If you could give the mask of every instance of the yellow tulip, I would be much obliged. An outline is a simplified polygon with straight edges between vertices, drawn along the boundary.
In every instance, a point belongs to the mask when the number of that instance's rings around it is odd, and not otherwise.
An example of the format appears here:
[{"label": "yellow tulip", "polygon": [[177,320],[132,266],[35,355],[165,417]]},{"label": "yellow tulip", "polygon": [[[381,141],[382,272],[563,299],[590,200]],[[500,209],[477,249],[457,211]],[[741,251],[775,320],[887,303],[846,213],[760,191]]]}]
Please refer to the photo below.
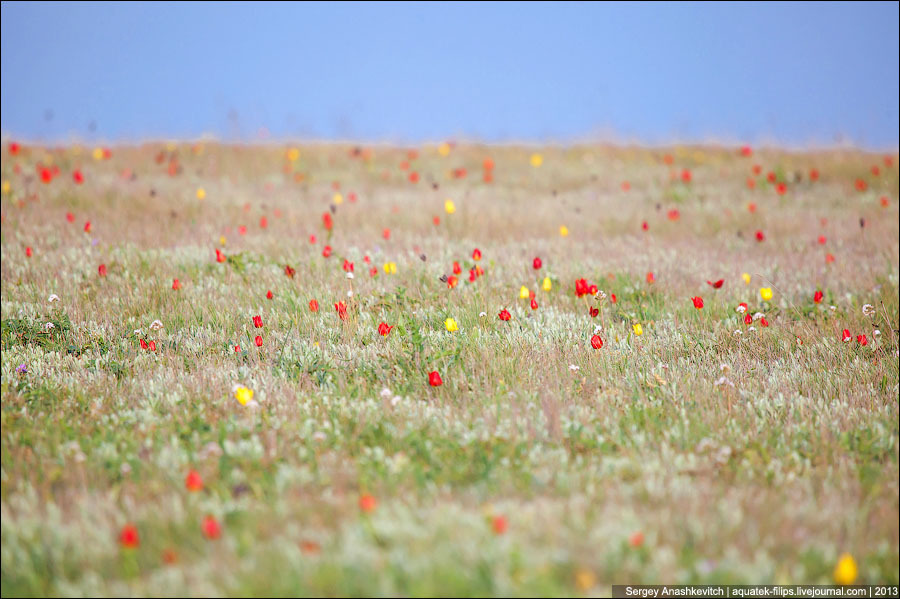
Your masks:
[{"label": "yellow tulip", "polygon": [[98,147],[93,150],[92,155],[94,159],[94,160],[99,161],[103,159],[104,155],[103,149],[99,147]]},{"label": "yellow tulip", "polygon": [[220,245],[224,247],[226,244],[226,239],[224,236],[220,236],[219,241]]},{"label": "yellow tulip", "polygon": [[446,213],[449,214],[454,214],[456,210],[456,209],[455,205],[453,201],[449,199],[448,198],[445,202],[444,207]]},{"label": "yellow tulip", "polygon": [[633,325],[633,330],[635,335],[637,336],[641,336],[643,332],[642,325],[639,323],[637,323]]},{"label": "yellow tulip", "polygon": [[530,297],[530,293],[529,289],[525,286],[521,286],[520,291],[520,298],[523,299],[527,299]]},{"label": "yellow tulip", "polygon": [[542,285],[542,289],[545,291],[550,291],[552,288],[552,283],[550,278],[546,276],[543,280]]},{"label": "yellow tulip", "polygon": [[445,157],[449,155],[450,151],[450,146],[446,142],[441,144],[438,148],[438,151],[440,155]]},{"label": "yellow tulip", "polygon": [[196,190],[196,196],[198,200],[202,200],[206,198],[206,193],[204,188],[201,187]]},{"label": "yellow tulip", "polygon": [[295,148],[290,148],[287,153],[287,158],[288,156],[289,161],[294,162],[298,160],[300,155],[299,149]]},{"label": "yellow tulip", "polygon": [[559,227],[559,232],[562,237],[564,237],[568,236],[569,232],[568,228],[564,225],[563,225]]},{"label": "yellow tulip", "polygon": [[335,205],[339,205],[343,203],[343,198],[342,194],[336,192],[333,196],[332,200]]},{"label": "yellow tulip", "polygon": [[751,278],[750,274],[746,272],[742,274],[742,278],[745,284],[748,285],[750,284]]},{"label": "yellow tulip", "polygon": [[384,270],[386,274],[396,274],[397,270],[397,266],[395,262],[388,262],[384,264]]},{"label": "yellow tulip", "polygon": [[541,166],[543,162],[543,157],[540,153],[535,153],[531,155],[530,161],[531,165],[536,168]]},{"label": "yellow tulip", "polygon": [[252,400],[254,392],[250,389],[246,387],[242,386],[238,386],[235,391],[235,398],[242,406],[247,404],[248,402]]},{"label": "yellow tulip", "polygon": [[760,288],[759,292],[761,297],[763,301],[771,301],[773,294],[771,288],[763,287],[765,288]]},{"label": "yellow tulip", "polygon": [[453,332],[458,331],[458,326],[456,322],[453,318],[447,318],[444,324],[448,332]]},{"label": "yellow tulip", "polygon": [[834,569],[833,577],[836,583],[840,585],[852,585],[858,577],[858,567],[853,557],[848,553],[844,553],[840,558]]},{"label": "yellow tulip", "polygon": [[2,184],[2,192],[5,194],[9,194],[11,190],[11,185],[9,181],[3,181]]}]

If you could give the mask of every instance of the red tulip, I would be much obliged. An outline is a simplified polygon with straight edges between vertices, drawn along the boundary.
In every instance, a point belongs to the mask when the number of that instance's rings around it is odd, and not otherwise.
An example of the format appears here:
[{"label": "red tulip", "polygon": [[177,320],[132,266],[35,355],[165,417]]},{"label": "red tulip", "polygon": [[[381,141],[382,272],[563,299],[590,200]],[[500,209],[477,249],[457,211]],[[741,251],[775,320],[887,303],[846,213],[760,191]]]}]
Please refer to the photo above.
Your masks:
[{"label": "red tulip", "polygon": [[383,336],[387,336],[390,332],[394,326],[390,326],[383,322],[381,322],[378,326],[378,330],[379,334]]},{"label": "red tulip", "polygon": [[668,211],[667,215],[668,219],[672,221],[676,221],[679,220],[680,216],[680,211],[676,209],[673,209]]},{"label": "red tulip", "polygon": [[31,247],[29,246],[27,246],[25,252],[26,256],[30,258],[33,254],[33,251]]},{"label": "red tulip", "polygon": [[820,304],[823,299],[824,295],[822,291],[820,290],[816,290],[818,291],[815,291],[813,299],[814,299],[814,303],[818,304],[819,302]]},{"label": "red tulip", "polygon": [[629,538],[629,545],[634,548],[638,548],[642,545],[644,540],[644,536],[642,532],[639,531],[632,534]]},{"label": "red tulip", "polygon": [[262,347],[263,343],[263,340],[261,336],[259,335],[258,334],[255,338],[255,343],[257,347]]},{"label": "red tulip", "polygon": [[330,257],[332,250],[331,246],[327,245],[323,247],[322,256],[326,258]]},{"label": "red tulip", "polygon": [[90,233],[91,231],[91,222],[87,220],[84,226],[84,232],[86,233]]},{"label": "red tulip", "polygon": [[866,346],[868,342],[865,334],[862,334],[857,336],[857,342],[862,346]]},{"label": "red tulip", "polygon": [[834,255],[830,253],[826,253],[826,255],[825,260],[827,264],[834,263],[835,259]]},{"label": "red tulip", "polygon": [[235,353],[239,353],[241,352],[241,348],[240,345],[235,345],[234,348],[233,347]]},{"label": "red tulip", "polygon": [[325,229],[330,231],[333,227],[333,222],[331,214],[329,212],[325,212],[322,216],[323,225]]},{"label": "red tulip", "polygon": [[752,322],[752,317],[748,312],[744,317],[744,322],[746,325],[750,325]]},{"label": "red tulip", "polygon": [[179,290],[182,286],[178,278],[174,278],[173,280],[172,287],[173,290]]},{"label": "red tulip", "polygon": [[589,313],[592,318],[594,318],[599,315],[599,309],[594,307],[589,307]]},{"label": "red tulip", "polygon": [[359,506],[361,510],[365,513],[370,513],[374,511],[377,506],[377,501],[374,496],[369,494],[365,494],[359,497]]},{"label": "red tulip", "polygon": [[411,172],[408,177],[410,182],[413,183],[417,183],[419,180],[419,174],[416,172]]},{"label": "red tulip", "polygon": [[203,481],[200,473],[195,470],[191,469],[188,473],[185,479],[185,486],[188,491],[195,492],[203,490]]},{"label": "red tulip", "polygon": [[852,340],[852,337],[848,329],[843,329],[842,334],[842,341],[844,342],[848,342]]},{"label": "red tulip", "polygon": [[226,256],[217,248],[215,249],[216,255],[216,260],[218,263],[222,263],[226,261]]},{"label": "red tulip", "polygon": [[770,171],[767,175],[767,181],[771,183],[776,183],[777,179],[777,177],[775,173]]},{"label": "red tulip", "polygon": [[762,327],[767,327],[769,326],[769,322],[768,321],[765,317],[761,317],[760,319],[760,323]]},{"label": "red tulip", "polygon": [[492,518],[492,528],[495,534],[501,535],[505,533],[508,527],[507,519],[502,515],[500,516],[496,516]]},{"label": "red tulip", "polygon": [[508,310],[504,308],[500,311],[498,316],[500,320],[504,321],[508,321],[511,319],[511,315]]},{"label": "red tulip", "polygon": [[82,184],[84,180],[84,177],[80,170],[75,170],[73,173],[73,181],[77,184]]},{"label": "red tulip", "polygon": [[210,540],[215,540],[221,537],[221,526],[217,520],[212,516],[206,516],[202,522],[201,528],[205,537]]},{"label": "red tulip", "polygon": [[647,221],[643,221],[641,226],[643,231],[648,231],[649,227],[648,223]]},{"label": "red tulip", "polygon": [[817,242],[821,245],[825,245],[827,240],[825,236],[824,235],[820,235],[817,240]]},{"label": "red tulip", "polygon": [[149,350],[155,352],[157,348],[156,349],[156,344],[154,340],[151,340],[148,345],[149,346]]},{"label": "red tulip", "polygon": [[740,151],[741,155],[745,157],[749,157],[752,156],[752,150],[750,146],[742,146]]},{"label": "red tulip", "polygon": [[20,152],[21,148],[20,144],[16,142],[10,142],[8,146],[8,150],[11,155],[16,155]]},{"label": "red tulip", "polygon": [[341,320],[347,320],[348,317],[346,304],[342,301],[340,301],[336,303],[335,302],[334,306]]},{"label": "red tulip", "polygon": [[67,211],[66,218],[69,223],[73,223],[75,220],[75,215],[72,213]]},{"label": "red tulip", "polygon": [[888,197],[883,195],[880,199],[880,205],[885,208],[887,208],[888,207],[890,202]]},{"label": "red tulip", "polygon": [[382,236],[385,240],[389,240],[390,238],[391,232],[389,228],[384,228],[382,232]]},{"label": "red tulip", "polygon": [[40,173],[41,181],[46,184],[51,182],[53,178],[53,171],[50,169],[45,167],[40,169]]},{"label": "red tulip", "polygon": [[752,166],[752,170],[753,174],[757,176],[761,174],[762,170],[762,166],[757,164]]},{"label": "red tulip", "polygon": [[144,339],[140,339],[140,346],[142,350],[147,350],[149,349],[149,345],[147,343]]},{"label": "red tulip", "polygon": [[539,257],[535,257],[533,261],[533,269],[535,270],[539,270],[542,266],[542,262],[540,258]]},{"label": "red tulip", "polygon": [[617,303],[617,299],[615,294],[610,294],[610,300],[613,304]]},{"label": "red tulip", "polygon": [[598,350],[603,347],[604,342],[600,336],[595,334],[591,338],[591,345],[594,349]]},{"label": "red tulip", "polygon": [[454,275],[450,275],[447,280],[447,284],[448,288],[452,289],[453,288],[458,284],[458,277]]},{"label": "red tulip", "polygon": [[765,236],[762,230],[757,230],[755,234],[755,237],[758,242],[760,242],[764,241],[765,237]]},{"label": "red tulip", "polygon": [[349,261],[350,260],[345,259],[343,263],[342,267],[345,272],[353,272],[354,270],[354,263]]},{"label": "red tulip", "polygon": [[692,180],[692,174],[690,170],[688,169],[683,169],[681,173],[681,178],[682,182],[686,183],[690,183]]},{"label": "red tulip", "polygon": [[480,261],[482,257],[481,251],[477,248],[473,250],[472,258],[476,261]]},{"label": "red tulip", "polygon": [[532,310],[534,310],[538,309],[538,305],[535,298],[531,298],[530,302],[530,306]]},{"label": "red tulip", "polygon": [[857,191],[862,192],[866,191],[868,187],[868,185],[866,181],[862,179],[858,178],[855,182],[855,187]]},{"label": "red tulip", "polygon": [[783,195],[787,192],[787,187],[786,183],[782,182],[781,182],[776,185],[775,189],[777,194],[779,195]]},{"label": "red tulip", "polygon": [[691,300],[693,304],[696,309],[702,309],[704,305],[702,297],[696,296],[697,297],[692,297]]},{"label": "red tulip", "polygon": [[255,328],[262,328],[263,324],[262,319],[260,315],[257,315],[252,318],[252,320]]},{"label": "red tulip", "polygon": [[433,220],[433,224],[436,226],[439,226],[440,224],[440,217],[438,216],[434,216],[432,220]]},{"label": "red tulip", "polygon": [[241,224],[238,228],[238,233],[243,236],[246,235],[247,230],[246,226],[242,225]]},{"label": "red tulip", "polygon": [[284,269],[286,276],[292,278],[296,275],[296,270],[292,267],[289,265],[285,265],[285,269]]},{"label": "red tulip", "polygon": [[431,371],[428,376],[429,384],[434,387],[441,386],[443,382],[440,375],[437,371]]},{"label": "red tulip", "polygon": [[315,235],[314,234],[309,236],[309,243],[311,244],[315,244],[317,240]]},{"label": "red tulip", "polygon": [[725,279],[721,279],[716,281],[715,282],[707,280],[708,285],[709,285],[715,289],[719,289],[723,286],[724,280]]},{"label": "red tulip", "polygon": [[122,546],[126,548],[137,548],[140,543],[139,534],[137,528],[132,524],[127,524],[121,528],[119,536],[119,541]]},{"label": "red tulip", "polygon": [[107,268],[105,264],[101,264],[98,268],[98,270],[99,276],[103,277],[107,276]]},{"label": "red tulip", "polygon": [[274,295],[272,291],[270,290],[268,290],[266,295],[267,299],[272,300],[274,297]]},{"label": "red tulip", "polygon": [[260,219],[259,224],[260,228],[264,229],[267,228],[268,224],[267,218],[263,215]]},{"label": "red tulip", "polygon": [[653,272],[648,272],[646,276],[646,279],[647,283],[651,284],[655,282],[655,277]]},{"label": "red tulip", "polygon": [[309,308],[311,312],[317,312],[319,308],[319,305],[316,299],[312,299],[309,303]]},{"label": "red tulip", "polygon": [[453,273],[457,275],[461,274],[462,270],[458,262],[454,260],[453,267]]}]

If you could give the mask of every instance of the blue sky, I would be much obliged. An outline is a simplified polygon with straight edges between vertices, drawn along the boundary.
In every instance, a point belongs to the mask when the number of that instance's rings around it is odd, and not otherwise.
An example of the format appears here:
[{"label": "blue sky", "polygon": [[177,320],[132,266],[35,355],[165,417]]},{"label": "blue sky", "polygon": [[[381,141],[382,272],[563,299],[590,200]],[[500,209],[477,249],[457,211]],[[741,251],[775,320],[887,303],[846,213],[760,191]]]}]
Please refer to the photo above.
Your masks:
[{"label": "blue sky", "polygon": [[831,144],[838,140],[876,149],[896,149],[900,130],[898,3],[790,4],[606,4],[556,3],[412,4],[408,3],[348,4],[212,3],[208,4],[2,3],[1,128],[5,135],[50,141],[69,138],[123,140],[196,137],[207,132],[226,139],[257,139],[263,127],[275,138],[414,142],[453,139],[551,141],[606,139],[652,143],[675,141],[775,142],[797,146]]}]

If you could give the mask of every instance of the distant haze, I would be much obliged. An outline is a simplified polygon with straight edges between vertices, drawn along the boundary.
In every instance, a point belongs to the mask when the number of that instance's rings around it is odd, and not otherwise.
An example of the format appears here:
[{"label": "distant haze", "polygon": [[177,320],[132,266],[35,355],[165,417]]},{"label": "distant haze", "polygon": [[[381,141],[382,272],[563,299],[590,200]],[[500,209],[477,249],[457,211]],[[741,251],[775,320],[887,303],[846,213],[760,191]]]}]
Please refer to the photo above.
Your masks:
[{"label": "distant haze", "polygon": [[2,123],[3,135],[36,141],[85,140],[135,141],[150,138],[194,138],[208,133],[223,139],[346,139],[408,143],[454,139],[549,142],[596,140],[644,143],[707,141],[773,143],[794,146],[848,144],[875,149],[897,149],[900,132],[898,3],[682,4],[578,4],[574,3],[386,4],[206,4],[2,3]]}]

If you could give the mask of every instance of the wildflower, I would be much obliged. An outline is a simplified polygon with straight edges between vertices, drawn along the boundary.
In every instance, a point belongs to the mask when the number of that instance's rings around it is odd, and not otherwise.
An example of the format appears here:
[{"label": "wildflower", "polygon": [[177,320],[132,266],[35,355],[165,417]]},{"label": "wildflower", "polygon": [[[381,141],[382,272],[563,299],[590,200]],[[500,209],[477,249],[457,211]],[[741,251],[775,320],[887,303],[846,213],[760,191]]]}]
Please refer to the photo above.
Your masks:
[{"label": "wildflower", "polygon": [[148,350],[149,348],[149,346],[146,341],[142,338],[139,343],[142,350]]},{"label": "wildflower", "polygon": [[843,342],[849,342],[853,339],[848,329],[843,329],[842,334],[842,338],[841,338]]},{"label": "wildflower", "polygon": [[642,532],[636,530],[629,538],[629,545],[634,548],[637,548],[643,545],[644,540],[644,536]]},{"label": "wildflower", "polygon": [[394,326],[390,326],[383,322],[381,322],[378,326],[378,330],[379,334],[383,336],[387,336],[390,332]]},{"label": "wildflower", "polygon": [[91,231],[91,221],[86,221],[85,225],[84,226],[84,232],[86,233],[90,233]]},{"label": "wildflower", "polygon": [[103,277],[107,276],[107,268],[105,264],[101,264],[98,268],[98,272],[99,276]]},{"label": "wildflower", "polygon": [[492,517],[492,528],[495,534],[501,535],[505,533],[508,527],[508,523],[506,518],[501,515]]},{"label": "wildflower", "polygon": [[376,509],[377,505],[377,501],[373,495],[369,494],[363,494],[359,499],[359,508],[365,513],[371,513]]},{"label": "wildflower", "polygon": [[567,227],[565,225],[561,225],[559,228],[559,232],[560,236],[565,237],[569,236],[569,231]]},{"label": "wildflower", "polygon": [[234,394],[235,399],[243,406],[247,405],[253,398],[254,392],[250,389],[246,387],[239,385],[235,387]]},{"label": "wildflower", "polygon": [[822,300],[824,296],[823,292],[821,290],[817,290],[814,294],[813,301],[814,299],[814,303],[819,304]]},{"label": "wildflower", "polygon": [[333,227],[333,220],[331,215],[329,212],[325,212],[322,216],[323,225],[325,229],[330,231]]},{"label": "wildflower", "polygon": [[173,290],[177,290],[181,289],[181,284],[178,278],[174,278],[173,280],[172,287]]},{"label": "wildflower", "polygon": [[16,373],[20,375],[27,374],[28,371],[25,363],[21,363],[20,365],[16,367]]},{"label": "wildflower", "polygon": [[270,290],[268,290],[266,294],[266,298],[271,301],[274,297],[274,295],[272,291]]},{"label": "wildflower", "polygon": [[641,227],[643,231],[647,231],[649,230],[649,226],[647,221],[643,221]]},{"label": "wildflower", "polygon": [[765,236],[762,230],[757,230],[755,234],[755,237],[758,242],[761,242],[765,240]]},{"label": "wildflower", "polygon": [[226,261],[226,256],[217,248],[215,248],[216,258],[217,263],[222,263]]},{"label": "wildflower", "polygon": [[858,574],[858,567],[853,557],[849,553],[845,553],[840,556],[833,573],[833,577],[836,583],[840,585],[851,585],[856,581]]},{"label": "wildflower", "polygon": [[241,352],[241,348],[240,345],[235,345],[234,348],[233,347],[235,353],[239,353]]},{"label": "wildflower", "polygon": [[508,310],[504,308],[500,312],[498,316],[500,320],[504,321],[508,321],[511,319],[511,315]]},{"label": "wildflower", "polygon": [[543,280],[542,284],[542,288],[545,292],[549,292],[552,288],[552,283],[550,278],[546,276]]},{"label": "wildflower", "polygon": [[696,309],[701,309],[705,306],[704,305],[702,297],[697,296],[691,298],[693,304]]},{"label": "wildflower", "polygon": [[482,253],[481,253],[480,249],[476,248],[473,251],[472,255],[472,259],[476,261],[480,261],[482,257]]},{"label": "wildflower", "polygon": [[127,524],[121,528],[119,536],[119,541],[122,546],[130,549],[139,547],[140,541],[137,527],[132,524]]},{"label": "wildflower", "polygon": [[255,328],[262,328],[263,324],[262,319],[260,315],[257,315],[252,318],[252,320]]},{"label": "wildflower", "polygon": [[456,209],[455,205],[453,201],[449,199],[447,199],[444,204],[444,208],[446,213],[449,214],[454,214],[456,210]]},{"label": "wildflower", "polygon": [[457,261],[453,261],[453,274],[458,275],[462,273],[462,271],[461,267]]},{"label": "wildflower", "polygon": [[589,315],[593,318],[594,318],[599,315],[599,309],[592,306],[590,307],[589,308]]},{"label": "wildflower", "polygon": [[322,254],[323,257],[327,258],[331,256],[332,250],[332,249],[330,245],[326,245],[323,249]]},{"label": "wildflower", "polygon": [[861,335],[857,335],[857,342],[862,346],[866,346],[868,343],[867,336],[864,334],[859,334]]},{"label": "wildflower", "polygon": [[543,162],[543,156],[539,153],[533,153],[530,158],[530,162],[531,166],[537,168],[541,166]]},{"label": "wildflower", "polygon": [[454,332],[458,330],[458,326],[456,321],[452,318],[447,318],[445,321],[445,327],[448,332]]},{"label": "wildflower", "polygon": [[453,288],[458,284],[459,278],[454,275],[450,275],[447,280],[447,284],[448,288]]},{"label": "wildflower", "polygon": [[746,285],[749,285],[751,278],[750,274],[745,272],[741,275],[743,280]]},{"label": "wildflower", "polygon": [[396,274],[397,270],[397,266],[395,262],[388,262],[384,264],[384,270],[386,274]]},{"label": "wildflower", "polygon": [[641,323],[635,323],[637,324],[633,324],[633,330],[635,335],[637,336],[641,336],[643,332]]},{"label": "wildflower", "polygon": [[569,367],[570,371],[575,372],[579,370],[580,368],[580,367],[574,364],[570,364]]},{"label": "wildflower", "polygon": [[338,302],[334,304],[335,310],[336,308],[337,313],[341,320],[347,320],[348,316],[346,304],[342,301],[338,301]]},{"label": "wildflower", "polygon": [[57,302],[60,300],[59,296],[55,294],[51,294],[48,298],[48,302],[50,303]]},{"label": "wildflower", "polygon": [[159,320],[158,319],[153,321],[150,325],[149,329],[156,331],[161,330],[163,327],[163,323]]},{"label": "wildflower", "polygon": [[188,491],[195,492],[201,491],[203,488],[203,481],[200,473],[195,470],[191,469],[186,476],[185,481],[185,486]]},{"label": "wildflower", "polygon": [[285,275],[291,278],[295,277],[296,271],[294,268],[289,265],[285,265],[284,272],[285,270]]},{"label": "wildflower", "polygon": [[533,261],[533,269],[535,270],[539,270],[542,266],[542,262],[540,258],[539,257],[535,257]]},{"label": "wildflower", "polygon": [[746,325],[750,325],[753,321],[752,317],[748,312],[744,317],[744,322]]},{"label": "wildflower", "polygon": [[157,348],[156,349],[156,344],[155,340],[151,340],[148,345],[149,350],[155,352]]},{"label": "wildflower", "polygon": [[319,308],[319,304],[318,304],[317,300],[313,299],[309,301],[309,310],[312,312],[317,312]]},{"label": "wildflower", "polygon": [[441,386],[443,382],[440,375],[437,371],[431,371],[428,376],[429,384],[434,387]]},{"label": "wildflower", "polygon": [[527,299],[530,297],[530,293],[529,289],[525,286],[523,284],[520,289],[520,298],[523,299]]},{"label": "wildflower", "polygon": [[594,349],[598,350],[602,348],[604,343],[601,337],[595,334],[591,338],[591,345]]},{"label": "wildflower", "polygon": [[741,302],[736,308],[735,310],[737,313],[741,313],[741,314],[746,312],[748,308],[748,306],[745,302]]},{"label": "wildflower", "polygon": [[716,281],[715,282],[707,280],[707,284],[709,285],[715,289],[719,289],[723,286],[724,282],[724,279],[720,279]]},{"label": "wildflower", "polygon": [[530,306],[532,310],[536,310],[538,309],[538,305],[535,298],[531,298],[530,302]]},{"label": "wildflower", "polygon": [[263,343],[263,340],[261,336],[259,335],[257,335],[254,340],[257,347],[262,347]]},{"label": "wildflower", "polygon": [[772,288],[764,287],[759,289],[760,296],[763,301],[770,301],[773,295],[772,292]]},{"label": "wildflower", "polygon": [[862,308],[862,312],[864,316],[872,317],[875,313],[875,308],[870,304],[865,304]]},{"label": "wildflower", "polygon": [[354,263],[349,261],[350,260],[345,259],[343,263],[342,267],[344,271],[349,273],[354,271]]},{"label": "wildflower", "polygon": [[209,515],[203,519],[201,526],[202,531],[205,537],[210,540],[215,540],[221,537],[221,525],[213,516]]}]

